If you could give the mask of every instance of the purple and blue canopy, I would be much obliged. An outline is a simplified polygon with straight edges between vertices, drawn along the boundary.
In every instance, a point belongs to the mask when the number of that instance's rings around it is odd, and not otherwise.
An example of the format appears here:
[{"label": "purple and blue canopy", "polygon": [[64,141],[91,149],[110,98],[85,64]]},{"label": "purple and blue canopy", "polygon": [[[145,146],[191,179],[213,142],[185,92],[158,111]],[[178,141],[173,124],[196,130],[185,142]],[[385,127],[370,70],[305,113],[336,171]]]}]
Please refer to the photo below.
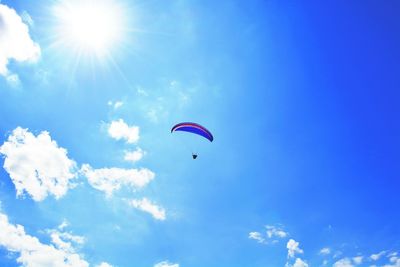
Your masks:
[{"label": "purple and blue canopy", "polygon": [[177,131],[183,131],[193,133],[202,136],[212,142],[214,138],[210,131],[208,130],[204,127],[196,123],[190,122],[184,122],[182,123],[177,124],[171,129],[171,133]]}]

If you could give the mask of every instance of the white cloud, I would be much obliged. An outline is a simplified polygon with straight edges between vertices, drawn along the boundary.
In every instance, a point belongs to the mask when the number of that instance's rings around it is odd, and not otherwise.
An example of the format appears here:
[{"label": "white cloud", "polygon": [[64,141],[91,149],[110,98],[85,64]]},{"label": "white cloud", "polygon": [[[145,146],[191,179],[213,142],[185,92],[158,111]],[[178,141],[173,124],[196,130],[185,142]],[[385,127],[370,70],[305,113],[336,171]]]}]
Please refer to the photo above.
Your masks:
[{"label": "white cloud", "polygon": [[396,252],[389,255],[389,258],[390,264],[387,264],[382,267],[400,267],[400,258],[398,257]]},{"label": "white cloud", "polygon": [[10,60],[14,60],[18,62],[34,62],[38,60],[40,56],[40,46],[32,40],[29,34],[29,28],[23,21],[21,17],[17,14],[15,10],[3,4],[0,4],[0,33],[1,31],[0,40],[0,75],[4,76],[10,81],[14,81],[19,80],[17,75],[10,72],[7,66]]},{"label": "white cloud", "polygon": [[5,156],[4,168],[9,174],[17,190],[17,196],[21,196],[25,191],[36,201],[41,201],[51,194],[57,199],[63,196],[67,193],[68,189],[74,186],[70,181],[76,177],[76,163],[67,157],[67,150],[58,146],[56,142],[52,140],[48,132],[44,131],[35,136],[26,129],[18,127],[12,133],[4,144],[0,148],[0,153]]},{"label": "white cloud", "polygon": [[124,159],[125,161],[129,161],[133,163],[137,162],[137,161],[141,160],[146,153],[145,151],[144,151],[140,148],[136,148],[136,150],[132,151],[125,151]]},{"label": "white cloud", "polygon": [[339,260],[333,264],[333,267],[354,267],[354,266],[349,258],[344,258]]},{"label": "white cloud", "polygon": [[113,138],[117,140],[123,139],[128,143],[136,143],[139,139],[139,127],[137,126],[129,126],[121,119],[118,120],[114,121],[113,120],[109,126],[108,131],[109,135]]},{"label": "white cloud", "polygon": [[293,267],[308,267],[309,265],[304,261],[299,258],[298,257],[293,265]]},{"label": "white cloud", "polygon": [[398,256],[392,256],[394,257],[390,257],[389,261],[392,263],[394,263],[398,262],[400,258],[396,257]]},{"label": "white cloud", "polygon": [[357,256],[352,258],[354,263],[354,264],[358,265],[362,263],[363,261],[363,256]]},{"label": "white cloud", "polygon": [[69,226],[69,222],[65,219],[63,221],[58,227],[59,230],[63,230],[67,227]]},{"label": "white cloud", "polygon": [[18,87],[21,83],[19,78],[17,74],[10,74],[6,76],[6,80],[10,86],[14,87]]},{"label": "white cloud", "polygon": [[126,185],[132,188],[141,188],[147,185],[154,178],[155,174],[151,171],[145,168],[137,169],[110,168],[93,169],[89,164],[83,164],[81,169],[81,173],[87,177],[90,185],[96,189],[105,192],[108,197],[112,196],[113,191],[120,189],[122,185]]},{"label": "white cloud", "polygon": [[334,253],[333,258],[335,259],[340,257],[343,253],[344,252],[338,250]]},{"label": "white cloud", "polygon": [[278,225],[267,225],[265,226],[266,230],[264,234],[260,232],[250,232],[249,234],[249,238],[257,241],[260,243],[267,244],[280,242],[278,241],[289,236],[288,232],[284,231],[282,227]]},{"label": "white cloud", "polygon": [[112,102],[114,101],[108,101],[108,105],[114,107],[112,108],[117,109],[121,107],[122,105],[123,107],[123,103],[122,101],[118,101]]},{"label": "white cloud", "polygon": [[163,262],[158,263],[153,266],[156,267],[179,267],[179,264],[176,263],[174,264],[167,261],[163,261]]},{"label": "white cloud", "polygon": [[120,108],[123,104],[123,102],[121,101],[116,101],[114,104],[114,108],[116,109]]},{"label": "white cloud", "polygon": [[74,253],[75,251],[75,246],[79,245],[83,245],[85,241],[84,237],[76,235],[66,232],[62,232],[52,229],[54,230],[48,230],[52,242],[57,248],[70,253]]},{"label": "white cloud", "polygon": [[268,225],[265,226],[267,230],[266,233],[269,239],[270,238],[284,238],[288,236],[289,234],[283,230],[283,229],[278,226]]},{"label": "white cloud", "polygon": [[249,234],[249,238],[252,239],[253,239],[260,243],[264,243],[265,241],[265,239],[263,238],[261,233],[259,232],[250,232]]},{"label": "white cloud", "polygon": [[324,248],[322,248],[319,253],[319,254],[323,255],[327,255],[331,253],[331,252],[330,248],[326,247]]},{"label": "white cloud", "polygon": [[288,253],[288,257],[294,258],[292,257],[294,257],[296,253],[301,254],[303,253],[303,250],[299,248],[299,243],[292,239],[290,239],[287,244]]},{"label": "white cloud", "polygon": [[113,267],[113,266],[105,262],[102,262],[102,263],[96,266],[97,267]]},{"label": "white cloud", "polygon": [[306,262],[299,258],[296,258],[295,262],[292,264],[291,265],[288,261],[285,265],[285,267],[307,267],[309,266]]},{"label": "white cloud", "polygon": [[374,254],[373,253],[370,257],[370,259],[376,261],[380,259],[386,252],[387,251],[381,251],[381,252]]},{"label": "white cloud", "polygon": [[166,214],[165,210],[161,207],[160,207],[153,203],[149,200],[146,198],[144,198],[140,200],[131,200],[129,203],[131,206],[143,211],[150,213],[153,217],[154,218],[158,220],[165,220],[166,218]]},{"label": "white cloud", "polygon": [[5,247],[8,251],[20,254],[16,261],[24,267],[87,267],[90,265],[81,256],[68,250],[65,250],[56,246],[41,243],[37,238],[26,234],[23,226],[9,223],[8,218],[5,214],[0,213],[0,246]]}]

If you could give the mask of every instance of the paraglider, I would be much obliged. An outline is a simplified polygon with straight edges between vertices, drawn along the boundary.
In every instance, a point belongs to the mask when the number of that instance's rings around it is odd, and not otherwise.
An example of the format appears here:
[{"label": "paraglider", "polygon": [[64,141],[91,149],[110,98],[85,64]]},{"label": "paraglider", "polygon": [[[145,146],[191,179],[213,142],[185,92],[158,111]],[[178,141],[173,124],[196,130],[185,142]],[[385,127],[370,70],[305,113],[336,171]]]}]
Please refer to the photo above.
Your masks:
[{"label": "paraglider", "polygon": [[[196,134],[201,136],[205,138],[211,142],[214,140],[212,133],[203,126],[199,124],[191,122],[181,122],[183,123],[179,123],[172,127],[171,132],[172,133],[177,131],[181,131]],[[195,153],[192,153],[192,158],[195,159],[199,156]]]}]

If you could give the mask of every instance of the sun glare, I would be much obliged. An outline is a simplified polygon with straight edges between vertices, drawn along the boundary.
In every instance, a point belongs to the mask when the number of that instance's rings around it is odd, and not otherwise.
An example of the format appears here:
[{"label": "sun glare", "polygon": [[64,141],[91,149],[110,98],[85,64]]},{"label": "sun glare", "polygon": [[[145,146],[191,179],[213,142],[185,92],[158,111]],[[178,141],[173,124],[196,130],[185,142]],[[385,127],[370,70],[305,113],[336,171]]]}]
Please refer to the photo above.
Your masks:
[{"label": "sun glare", "polygon": [[93,53],[99,56],[103,55],[108,52],[114,45],[120,41],[123,35],[124,23],[123,9],[115,1],[109,0],[74,0],[70,1],[62,1],[56,6],[55,13],[58,21],[57,34],[63,43],[73,47],[76,50],[83,51],[87,53]]}]

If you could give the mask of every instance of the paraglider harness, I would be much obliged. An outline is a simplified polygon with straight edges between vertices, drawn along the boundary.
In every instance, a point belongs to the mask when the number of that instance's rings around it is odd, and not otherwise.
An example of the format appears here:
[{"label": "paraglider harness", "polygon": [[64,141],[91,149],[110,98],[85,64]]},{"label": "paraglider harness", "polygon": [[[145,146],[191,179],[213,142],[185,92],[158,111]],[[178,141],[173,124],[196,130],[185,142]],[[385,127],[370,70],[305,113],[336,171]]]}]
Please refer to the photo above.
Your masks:
[{"label": "paraglider harness", "polygon": [[192,154],[193,159],[196,159],[198,155],[193,153]]}]

